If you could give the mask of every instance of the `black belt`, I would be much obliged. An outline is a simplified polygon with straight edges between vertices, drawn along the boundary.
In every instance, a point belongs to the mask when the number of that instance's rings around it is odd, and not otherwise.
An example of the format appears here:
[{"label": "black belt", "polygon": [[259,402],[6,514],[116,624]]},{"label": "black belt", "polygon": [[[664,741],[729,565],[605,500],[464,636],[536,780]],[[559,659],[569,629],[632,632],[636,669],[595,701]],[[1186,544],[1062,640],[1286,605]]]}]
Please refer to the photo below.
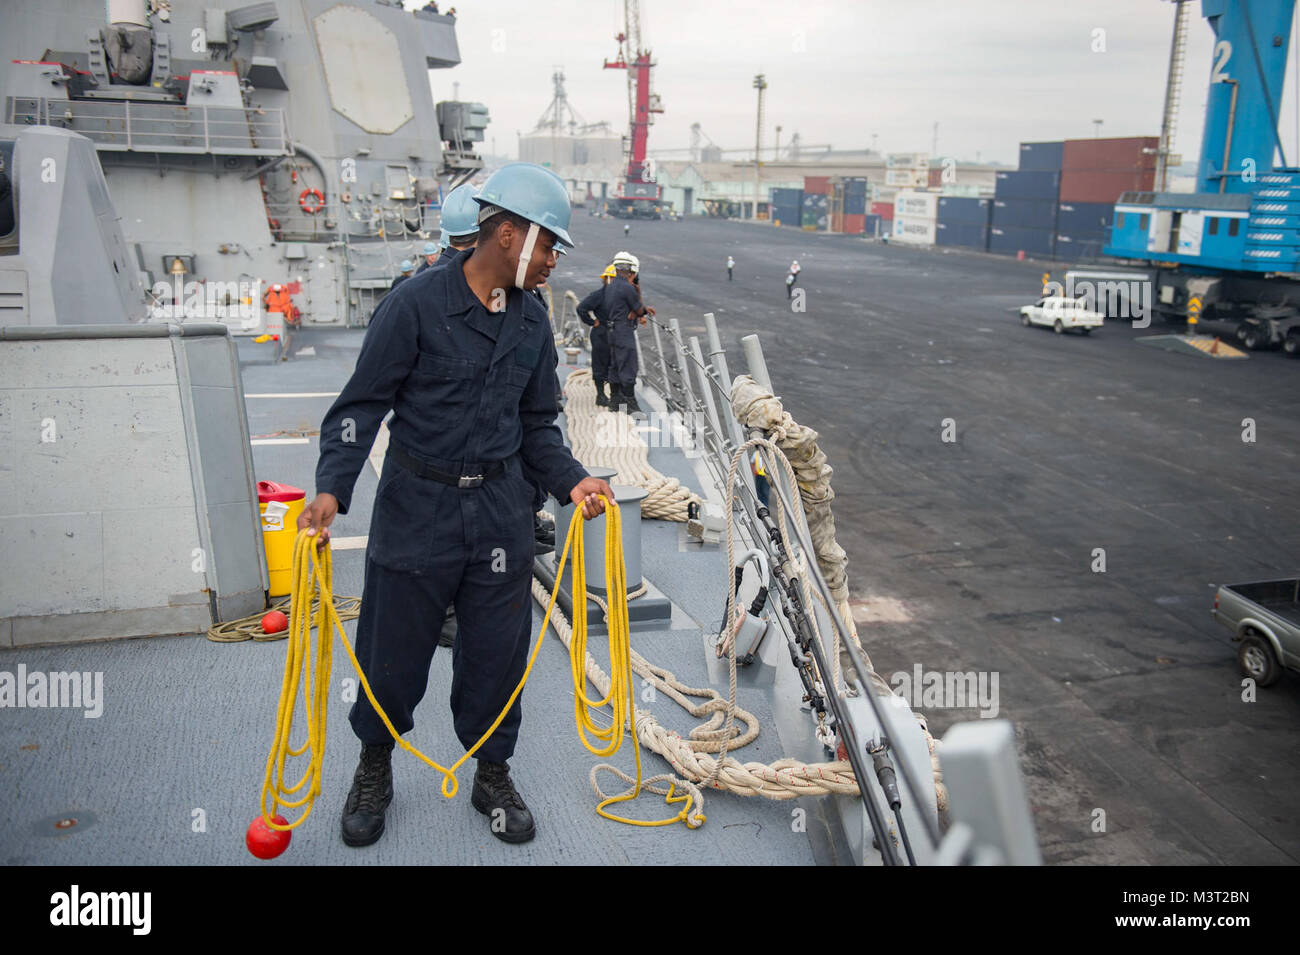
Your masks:
[{"label": "black belt", "polygon": [[387,454],[395,463],[418,476],[434,480],[447,485],[465,488],[473,488],[481,486],[483,482],[504,472],[505,464],[502,460],[483,466],[480,473],[469,475],[456,475],[436,469],[412,456],[396,446],[390,443]]}]

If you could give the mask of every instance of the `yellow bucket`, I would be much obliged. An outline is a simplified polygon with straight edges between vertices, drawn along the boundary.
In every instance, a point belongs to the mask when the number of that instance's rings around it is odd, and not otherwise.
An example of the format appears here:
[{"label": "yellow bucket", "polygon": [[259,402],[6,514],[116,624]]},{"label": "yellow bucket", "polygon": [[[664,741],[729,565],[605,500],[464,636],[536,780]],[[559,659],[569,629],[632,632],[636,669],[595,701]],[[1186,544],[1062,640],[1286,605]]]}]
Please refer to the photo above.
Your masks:
[{"label": "yellow bucket", "polygon": [[293,553],[297,530],[297,519],[305,508],[305,491],[289,485],[266,481],[258,481],[259,506],[269,578],[268,594],[272,597],[287,596],[291,589]]}]

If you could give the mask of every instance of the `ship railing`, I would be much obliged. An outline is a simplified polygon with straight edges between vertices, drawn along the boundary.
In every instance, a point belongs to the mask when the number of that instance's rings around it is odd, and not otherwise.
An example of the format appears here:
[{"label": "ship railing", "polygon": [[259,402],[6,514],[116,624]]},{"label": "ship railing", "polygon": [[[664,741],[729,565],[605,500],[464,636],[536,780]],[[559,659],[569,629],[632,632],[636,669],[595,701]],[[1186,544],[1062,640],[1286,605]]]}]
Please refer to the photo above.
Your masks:
[{"label": "ship railing", "polygon": [[238,156],[276,156],[291,155],[291,141],[284,110],[275,109],[205,106],[123,100],[117,101],[66,100],[26,97],[7,97],[6,120],[9,124],[59,126],[87,136],[100,151]]},{"label": "ship railing", "polygon": [[[799,600],[774,586],[768,593],[783,610],[770,616],[792,646],[804,643],[820,674],[831,674],[829,636],[835,632],[851,664],[842,675],[857,697],[869,702],[878,726],[891,725],[876,694],[868,664],[838,610],[830,588],[816,562],[814,545],[802,514],[799,491],[768,453],[761,452],[772,506],[771,515],[760,498],[748,459],[738,467],[734,486],[729,481],[734,454],[758,432],[748,433],[731,408],[732,379],[713,313],[704,314],[705,346],[698,336],[684,333],[677,319],[649,318],[652,345],[640,346],[642,380],[660,394],[690,450],[696,451],[727,508],[732,510],[741,546],[773,551],[776,507],[784,510],[791,539],[783,541],[790,555],[806,554],[799,564],[813,593],[819,597],[811,607],[797,605]],[[845,702],[834,690],[824,695],[858,779],[872,778],[864,739],[858,738],[859,727]],[[905,860],[889,832],[888,809],[873,786],[861,788],[862,805],[886,863],[904,863],[913,856],[910,844]],[[937,825],[926,811],[922,785],[934,786],[930,779],[918,779],[901,756],[895,760],[905,797],[918,807],[927,831],[915,834],[927,843],[926,857],[931,856],[941,840]],[[751,378],[771,393],[772,387],[758,336],[748,335],[742,341]],[[815,637],[790,621],[810,616],[816,621]],[[772,553],[773,567],[784,563],[779,553]],[[699,515],[706,529],[709,516]]]}]

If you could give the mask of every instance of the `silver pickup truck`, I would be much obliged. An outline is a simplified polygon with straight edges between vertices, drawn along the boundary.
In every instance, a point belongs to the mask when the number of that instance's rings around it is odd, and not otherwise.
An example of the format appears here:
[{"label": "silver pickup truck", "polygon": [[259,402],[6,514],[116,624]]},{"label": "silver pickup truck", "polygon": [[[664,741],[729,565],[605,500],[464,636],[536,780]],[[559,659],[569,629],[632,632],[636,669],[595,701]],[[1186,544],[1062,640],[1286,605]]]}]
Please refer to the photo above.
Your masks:
[{"label": "silver pickup truck", "polygon": [[1234,633],[1234,640],[1240,641],[1238,660],[1243,675],[1254,679],[1259,686],[1272,685],[1280,676],[1283,668],[1300,671],[1300,579],[1279,580],[1219,586],[1215,598],[1212,613],[1217,621]]}]

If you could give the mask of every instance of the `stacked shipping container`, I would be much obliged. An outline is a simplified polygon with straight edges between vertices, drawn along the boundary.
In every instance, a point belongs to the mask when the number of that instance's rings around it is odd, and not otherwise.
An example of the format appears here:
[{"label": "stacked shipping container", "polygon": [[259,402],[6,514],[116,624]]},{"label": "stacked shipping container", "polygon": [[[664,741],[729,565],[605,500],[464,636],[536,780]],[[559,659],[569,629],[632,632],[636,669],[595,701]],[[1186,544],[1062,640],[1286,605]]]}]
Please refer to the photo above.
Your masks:
[{"label": "stacked shipping container", "polygon": [[951,246],[986,250],[988,246],[989,222],[994,200],[977,198],[942,196],[938,199],[936,217],[936,245]]},{"label": "stacked shipping container", "polygon": [[803,190],[794,188],[773,188],[770,193],[772,217],[776,224],[799,227],[802,222],[802,212]]},{"label": "stacked shipping container", "polygon": [[1094,258],[1099,256],[1106,241],[1115,203],[1124,191],[1150,191],[1154,189],[1156,136],[1119,139],[1070,140],[1065,143],[1058,212],[1056,254],[1063,258]]},{"label": "stacked shipping container", "polygon": [[1031,167],[1012,172],[997,172],[988,249],[994,252],[1049,257],[1053,254],[1060,178],[1059,162],[1063,151],[1063,143],[1022,143],[1021,156]]},{"label": "stacked shipping container", "polygon": [[936,240],[936,220],[937,204],[940,197],[937,193],[911,192],[900,192],[895,199],[894,217],[891,235],[893,240],[914,244],[933,245]]}]

